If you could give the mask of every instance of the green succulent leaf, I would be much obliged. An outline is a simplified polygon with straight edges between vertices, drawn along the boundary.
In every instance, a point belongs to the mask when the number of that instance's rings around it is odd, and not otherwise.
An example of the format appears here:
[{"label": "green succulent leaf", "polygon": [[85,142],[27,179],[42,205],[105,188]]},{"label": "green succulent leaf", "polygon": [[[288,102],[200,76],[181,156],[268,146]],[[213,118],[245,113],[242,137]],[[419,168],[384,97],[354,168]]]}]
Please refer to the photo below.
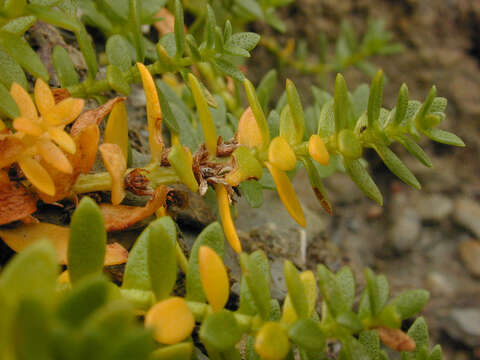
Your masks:
[{"label": "green succulent leaf", "polygon": [[262,186],[258,181],[254,180],[247,180],[240,183],[239,188],[242,195],[246,200],[250,206],[254,208],[258,208],[262,206],[263,202],[263,190]]},{"label": "green succulent leaf", "polygon": [[106,71],[106,78],[109,85],[112,89],[121,94],[125,95],[129,95],[130,91],[130,85],[125,78],[123,73],[120,68],[114,65],[108,65]]},{"label": "green succulent leaf", "polygon": [[335,276],[323,264],[319,264],[317,268],[319,288],[324,300],[328,307],[328,309],[334,317],[343,313],[349,310],[349,305],[346,300]]},{"label": "green succulent leaf", "polygon": [[312,319],[302,319],[297,321],[289,328],[288,333],[290,339],[298,346],[307,350],[319,352],[324,351],[326,343],[326,336],[322,330],[319,322]]},{"label": "green succulent leaf", "polygon": [[56,253],[49,241],[44,240],[36,243],[30,246],[13,258],[3,270],[0,279],[0,292],[8,304],[16,304],[22,299],[36,299],[48,304],[54,300],[54,293],[56,280],[58,272]]},{"label": "green succulent leaf", "polygon": [[417,320],[412,324],[407,333],[407,335],[411,337],[416,343],[416,349],[412,352],[402,352],[402,360],[414,360],[418,359],[418,355],[424,352],[429,349],[430,343],[427,325],[423,317],[415,319]]},{"label": "green succulent leaf", "polygon": [[284,271],[287,288],[289,295],[296,313],[299,318],[307,318],[309,313],[308,304],[305,292],[305,290],[298,271],[295,267],[292,262],[286,260],[284,263]]},{"label": "green succulent leaf", "polygon": [[20,112],[16,103],[5,86],[1,83],[0,84],[0,114],[2,114],[12,119],[16,118],[20,116]]},{"label": "green succulent leaf", "polygon": [[395,306],[398,312],[402,319],[406,319],[411,317],[415,315],[422,310],[425,305],[429,299],[429,292],[425,290],[421,289],[415,290],[408,290],[403,292],[393,299],[391,303]]},{"label": "green succulent leaf", "polygon": [[90,275],[102,273],[106,249],[106,234],[103,216],[97,204],[90,198],[84,197],[80,202],[76,210],[73,215],[70,226],[70,238],[68,246],[68,268],[70,279],[73,284]]},{"label": "green succulent leaf", "polygon": [[130,49],[130,45],[126,38],[119,34],[116,34],[109,37],[106,44],[106,53],[109,64],[117,66],[120,70],[125,71],[129,70],[132,66],[132,62]]},{"label": "green succulent leaf", "polygon": [[175,1],[174,13],[175,19],[174,26],[174,30],[176,46],[177,52],[176,50],[176,55],[179,59],[183,55],[184,51],[185,43],[184,18],[183,8],[180,0]]},{"label": "green succulent leaf", "polygon": [[259,102],[264,112],[267,112],[268,106],[278,81],[278,74],[275,69],[271,69],[264,75],[259,84],[256,90],[258,97]]},{"label": "green succulent leaf", "polygon": [[434,128],[430,129],[423,129],[423,133],[432,140],[443,144],[461,147],[465,147],[465,144],[461,138],[454,134],[440,129]]},{"label": "green succulent leaf", "polygon": [[19,64],[27,71],[35,77],[40,78],[46,81],[49,79],[48,71],[43,64],[40,58],[23,37],[4,31],[0,31],[0,46]]},{"label": "green succulent leaf", "polygon": [[109,285],[105,278],[101,276],[93,276],[85,279],[78,283],[60,302],[56,311],[57,316],[61,319],[64,324],[73,328],[82,326],[89,316],[108,302],[108,295]]},{"label": "green succulent leaf", "polygon": [[223,352],[232,348],[241,340],[242,333],[234,316],[232,313],[226,310],[222,310],[206,317],[201,326],[199,333],[201,340],[208,346],[218,351]]},{"label": "green succulent leaf", "polygon": [[393,122],[396,125],[400,125],[405,118],[405,117],[407,113],[409,100],[409,93],[408,88],[406,84],[402,84],[399,91],[397,100],[397,104],[395,110],[395,116]]},{"label": "green succulent leaf", "polygon": [[176,241],[177,239],[176,226],[172,219],[167,215],[156,220],[149,225],[150,229],[148,236],[149,237],[148,254],[148,266],[152,289],[158,301],[162,300],[168,297],[172,291],[175,284],[177,274],[176,251]]},{"label": "green succulent leaf", "polygon": [[13,82],[19,83],[22,87],[27,88],[27,82],[25,74],[19,64],[7,53],[0,48],[0,67],[3,69],[0,73],[0,81],[5,87],[10,88]]},{"label": "green succulent leaf", "polygon": [[[246,281],[249,290],[256,307],[261,317],[266,321],[269,317],[271,304],[270,301],[269,273],[268,268],[268,262],[265,255],[262,251],[257,251],[249,255],[242,253],[240,256],[240,263],[242,270],[243,277]],[[267,263],[267,269],[264,268]]]},{"label": "green succulent leaf", "polygon": [[47,311],[42,303],[32,299],[22,299],[18,305],[18,309],[13,320],[13,327],[12,332],[13,346],[16,359],[32,359],[47,360],[51,358],[49,346],[50,336],[50,320]]},{"label": "green succulent leaf", "polygon": [[334,96],[334,110],[335,128],[337,132],[347,127],[348,121],[348,109],[350,108],[350,104],[347,85],[343,75],[337,74],[335,83]]},{"label": "green succulent leaf", "polygon": [[192,343],[188,342],[184,342],[182,343],[176,344],[157,349],[152,354],[152,358],[155,360],[190,360],[193,352],[194,347]]},{"label": "green succulent leaf", "polygon": [[382,70],[379,70],[375,76],[372,81],[368,103],[368,108],[367,112],[368,118],[368,128],[374,128],[374,124],[378,121],[383,100],[384,75]]},{"label": "green succulent leaf", "polygon": [[414,141],[409,137],[407,136],[401,137],[395,139],[404,146],[410,154],[416,158],[423,164],[428,167],[433,167],[433,164],[431,160],[421,147]]},{"label": "green succulent leaf", "polygon": [[367,331],[362,331],[359,335],[359,341],[365,348],[369,355],[372,360],[381,360],[380,353],[380,342],[378,334],[376,330],[371,330]]},{"label": "green succulent leaf", "polygon": [[379,145],[374,145],[374,148],[382,160],[389,169],[394,174],[407,184],[417,189],[421,189],[421,185],[413,174],[406,166],[387,146]]},{"label": "green succulent leaf", "polygon": [[359,158],[355,160],[345,160],[344,163],[347,172],[356,184],[364,193],[368,197],[376,202],[380,205],[383,205],[383,197],[380,191],[368,172],[363,165]]},{"label": "green succulent leaf", "polygon": [[54,49],[52,55],[52,59],[54,67],[60,83],[63,88],[78,84],[79,78],[72,61],[65,48],[61,46],[57,45]]}]

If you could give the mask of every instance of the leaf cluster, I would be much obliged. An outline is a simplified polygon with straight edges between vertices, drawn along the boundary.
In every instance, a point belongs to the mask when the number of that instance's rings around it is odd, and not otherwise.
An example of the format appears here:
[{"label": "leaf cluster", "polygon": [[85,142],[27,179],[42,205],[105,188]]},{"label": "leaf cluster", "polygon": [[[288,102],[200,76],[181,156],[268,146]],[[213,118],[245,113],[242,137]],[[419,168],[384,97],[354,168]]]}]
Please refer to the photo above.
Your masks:
[{"label": "leaf cluster", "polygon": [[[212,274],[226,273],[222,261],[224,254],[224,238],[220,224],[213,223],[204,229],[195,242],[186,266],[182,268],[185,273],[185,298],[172,297],[178,273],[177,232],[175,223],[168,217],[162,217],[151,223],[140,235],[131,251],[120,288],[102,275],[106,236],[101,212],[90,198],[83,198],[74,214],[68,248],[68,273],[71,282],[59,282],[55,253],[49,242],[40,240],[12,259],[0,276],[0,297],[2,313],[0,324],[1,354],[13,359],[35,358],[74,359],[88,357],[102,359],[134,358],[139,359],[190,359],[195,345],[189,318],[193,317],[198,326],[198,337],[212,359],[241,359],[238,345],[245,334],[244,351],[248,359],[292,359],[296,353],[303,360],[326,358],[326,342],[334,339],[342,343],[340,359],[389,359],[386,351],[381,348],[380,341],[402,353],[402,359],[442,359],[442,353],[439,345],[430,350],[427,327],[423,318],[417,319],[406,334],[398,330],[403,320],[414,316],[423,308],[429,296],[425,290],[408,290],[389,300],[389,283],[383,275],[376,275],[369,269],[365,270],[366,285],[362,292],[360,302],[355,310],[356,285],[352,271],[346,266],[335,274],[322,265],[318,266],[316,279],[311,271],[299,272],[291,262],[285,261],[284,272],[288,294],[282,305],[271,296],[269,264],[264,252],[242,253],[239,258],[242,272],[239,307],[225,308],[231,286]],[[386,328],[403,337],[400,345],[384,334]],[[147,328],[140,326],[133,314],[146,314]],[[159,309],[167,305],[178,316],[173,318]],[[317,287],[321,296],[321,312],[317,311]],[[162,328],[173,329],[175,334],[162,332]],[[415,346],[404,347],[404,340]]]}]

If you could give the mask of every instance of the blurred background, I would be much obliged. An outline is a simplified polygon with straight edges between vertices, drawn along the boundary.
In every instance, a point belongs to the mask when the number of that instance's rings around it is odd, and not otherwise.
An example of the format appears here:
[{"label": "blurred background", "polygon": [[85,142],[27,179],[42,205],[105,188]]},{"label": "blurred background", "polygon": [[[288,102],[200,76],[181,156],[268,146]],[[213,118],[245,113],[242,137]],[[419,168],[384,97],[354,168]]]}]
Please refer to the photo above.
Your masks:
[{"label": "blurred background", "polygon": [[[480,72],[480,0],[297,0],[279,12],[288,30],[282,35],[259,23],[253,23],[253,29],[264,37],[272,37],[286,52],[295,42],[296,48],[302,43],[308,46],[307,59],[319,52],[319,34],[325,34],[332,43],[340,35],[342,21],[348,20],[359,35],[364,33],[369,19],[383,19],[387,30],[393,32],[393,39],[404,46],[403,52],[388,56],[380,56],[369,59],[374,65],[383,68],[388,79],[385,88],[384,105],[393,108],[399,87],[404,82],[408,84],[411,99],[423,100],[432,84],[436,84],[439,95],[448,98],[447,119],[441,126],[459,135],[467,143],[467,148],[454,148],[426,140],[422,144],[434,163],[434,169],[428,169],[407,154],[401,146],[393,147],[422,183],[422,191],[409,188],[389,172],[374,153],[366,153],[371,164],[373,176],[385,197],[385,207],[379,207],[365,197],[347,176],[337,173],[327,180],[327,189],[334,206],[333,216],[326,215],[313,195],[306,176],[297,176],[295,185],[306,213],[308,225],[306,231],[301,230],[289,217],[275,194],[268,192],[262,209],[252,209],[240,202],[237,224],[247,249],[264,248],[271,254],[273,279],[278,292],[284,291],[281,275],[283,258],[290,258],[303,268],[313,268],[321,262],[336,270],[347,263],[354,269],[359,280],[363,279],[362,271],[367,266],[388,276],[393,295],[407,288],[423,287],[431,292],[431,299],[424,313],[434,341],[442,345],[447,359],[480,359]],[[311,100],[310,85],[315,84],[333,90],[334,73],[324,78],[294,69],[280,60],[278,55],[263,46],[256,49],[248,66],[247,76],[257,83],[260,77],[273,67],[277,67],[282,77],[290,77],[296,82],[305,105]],[[371,77],[354,67],[343,72],[351,90],[362,82],[369,82]]]}]

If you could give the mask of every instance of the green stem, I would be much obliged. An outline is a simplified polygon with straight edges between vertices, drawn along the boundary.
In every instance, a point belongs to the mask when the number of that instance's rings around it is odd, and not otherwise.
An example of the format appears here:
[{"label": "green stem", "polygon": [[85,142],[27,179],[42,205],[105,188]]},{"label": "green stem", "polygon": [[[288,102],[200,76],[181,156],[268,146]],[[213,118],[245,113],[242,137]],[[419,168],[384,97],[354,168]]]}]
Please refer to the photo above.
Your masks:
[{"label": "green stem", "polygon": [[[108,172],[101,172],[97,173],[80,175],[73,187],[73,193],[83,193],[101,191],[110,191],[112,186],[111,177]],[[151,188],[155,188],[161,185],[167,185],[180,182],[180,180],[172,167],[163,167],[156,163],[151,163],[144,168],[147,172],[146,177],[149,179]],[[127,174],[133,170],[135,169],[128,169]]]}]

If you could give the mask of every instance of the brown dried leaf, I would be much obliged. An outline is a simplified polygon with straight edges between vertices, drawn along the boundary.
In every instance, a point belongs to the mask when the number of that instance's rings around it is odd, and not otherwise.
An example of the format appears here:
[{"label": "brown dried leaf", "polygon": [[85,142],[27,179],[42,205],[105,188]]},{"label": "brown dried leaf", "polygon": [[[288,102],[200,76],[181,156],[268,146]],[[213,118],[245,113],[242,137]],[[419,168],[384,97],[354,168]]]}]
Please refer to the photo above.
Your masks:
[{"label": "brown dried leaf", "polygon": [[73,124],[70,133],[73,136],[79,135],[80,131],[90,125],[94,124],[99,125],[105,117],[106,115],[110,113],[112,109],[115,104],[126,99],[125,97],[117,97],[112,99],[111,99],[104,104],[94,109],[86,111],[78,117]]},{"label": "brown dried leaf", "polygon": [[139,207],[123,205],[100,204],[100,208],[103,215],[107,231],[118,231],[123,230],[148,217],[154,214],[157,209],[162,206],[165,206],[168,190],[165,186],[159,186],[155,191],[151,200],[150,199],[144,207]]},{"label": "brown dried leaf", "polygon": [[6,224],[17,220],[21,220],[29,216],[36,211],[36,200],[32,194],[28,192],[26,188],[22,185],[17,183],[11,182],[6,171],[0,170],[0,225]]},{"label": "brown dried leaf", "polygon": [[169,12],[166,8],[162,8],[161,10],[157,12],[156,17],[160,17],[161,19],[162,20],[156,22],[152,25],[156,28],[160,35],[165,35],[165,34],[174,32],[174,26],[175,20],[173,14]]},{"label": "brown dried leaf", "polygon": [[71,95],[67,89],[63,88],[58,88],[54,89],[51,89],[52,92],[55,100],[55,104],[57,104],[63,100],[67,98],[71,97]]},{"label": "brown dried leaf", "polygon": [[395,329],[384,327],[379,327],[375,330],[377,330],[379,337],[383,344],[392,349],[398,351],[414,351],[416,347],[415,341],[400,329]]},{"label": "brown dried leaf", "polygon": [[[67,254],[70,231],[69,227],[65,227],[47,223],[26,224],[13,229],[0,229],[0,236],[5,243],[14,251],[19,252],[36,242],[42,239],[48,239],[53,245],[56,250],[57,256],[59,263],[63,265],[67,263]],[[106,266],[123,264],[128,260],[128,251],[117,243],[107,244],[104,265]]]}]

